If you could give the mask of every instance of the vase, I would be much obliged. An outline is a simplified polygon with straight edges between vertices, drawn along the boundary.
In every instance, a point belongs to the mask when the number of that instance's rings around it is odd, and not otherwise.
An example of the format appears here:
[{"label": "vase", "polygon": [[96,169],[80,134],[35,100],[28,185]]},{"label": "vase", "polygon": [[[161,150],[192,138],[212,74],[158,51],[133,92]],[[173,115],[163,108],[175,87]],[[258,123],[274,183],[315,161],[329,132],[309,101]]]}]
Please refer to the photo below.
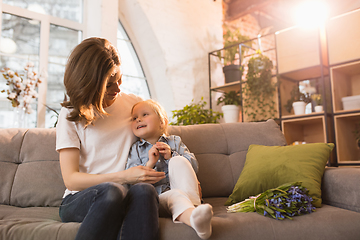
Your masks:
[{"label": "vase", "polygon": [[322,105],[319,105],[315,106],[315,112],[323,112],[323,106]]},{"label": "vase", "polygon": [[15,107],[13,113],[13,127],[16,128],[27,128],[28,124],[27,125],[28,117],[26,111],[27,110],[23,107]]},{"label": "vase", "polygon": [[225,78],[225,83],[229,83],[237,81],[240,81],[242,73],[242,71],[240,69],[240,65],[228,65],[223,67],[223,71]]},{"label": "vase", "polygon": [[293,106],[295,116],[296,115],[306,114],[305,113],[305,111],[306,103],[302,101],[296,101],[298,102],[293,102],[292,106]]},{"label": "vase", "polygon": [[239,107],[235,105],[225,105],[221,107],[222,111],[224,115],[224,119],[225,123],[229,123],[238,122],[239,120]]}]

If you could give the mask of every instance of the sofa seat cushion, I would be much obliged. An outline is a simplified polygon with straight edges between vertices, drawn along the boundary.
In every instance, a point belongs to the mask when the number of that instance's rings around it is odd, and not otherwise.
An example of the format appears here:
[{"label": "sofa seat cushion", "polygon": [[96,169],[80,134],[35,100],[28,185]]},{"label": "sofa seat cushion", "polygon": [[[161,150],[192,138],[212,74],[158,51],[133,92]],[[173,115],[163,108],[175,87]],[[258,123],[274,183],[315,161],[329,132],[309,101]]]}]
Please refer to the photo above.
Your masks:
[{"label": "sofa seat cushion", "polygon": [[[360,239],[360,229],[358,225],[360,221],[360,213],[326,205],[324,205],[311,214],[295,217],[291,220],[278,220],[263,216],[257,213],[227,213],[224,204],[227,198],[224,197],[220,198],[206,198],[203,200],[213,206],[214,216],[212,221],[213,227],[213,232],[211,239],[221,240],[238,239],[270,239],[274,240],[303,239],[316,239],[339,240],[339,239],[356,240]],[[160,239],[184,240],[193,239],[198,239],[194,230],[184,224],[178,223],[174,224],[170,218],[160,218]]]},{"label": "sofa seat cushion", "polygon": [[75,238],[78,229],[81,223],[62,223],[58,213],[59,209],[58,207],[34,207],[24,208],[6,205],[0,205],[0,239],[34,240],[44,239],[49,240],[70,240]]}]

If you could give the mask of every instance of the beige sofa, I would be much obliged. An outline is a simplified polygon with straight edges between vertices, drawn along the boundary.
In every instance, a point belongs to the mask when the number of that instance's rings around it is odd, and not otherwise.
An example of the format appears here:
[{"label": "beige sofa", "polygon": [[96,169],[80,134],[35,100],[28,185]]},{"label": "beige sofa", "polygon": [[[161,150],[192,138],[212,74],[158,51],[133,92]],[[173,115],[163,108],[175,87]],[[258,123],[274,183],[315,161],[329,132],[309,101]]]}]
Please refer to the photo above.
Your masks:
[{"label": "beige sofa", "polygon": [[[288,239],[360,240],[360,168],[326,168],[323,180],[323,206],[313,213],[288,220],[281,221],[262,216],[256,213],[227,213],[224,203],[231,192],[243,168],[249,144],[274,145],[285,145],[285,140],[278,126],[273,120],[260,123],[247,123],[215,124],[175,127],[171,127],[171,133],[180,135],[185,143],[196,156],[200,165],[198,176],[202,186],[204,201],[210,203],[214,207],[213,232],[211,239],[221,239],[225,240],[236,239],[271,239],[275,240]],[[57,153],[55,149],[55,129],[0,129],[0,240],[53,240],[57,239],[68,240],[74,239],[80,223],[61,223],[58,213],[58,207],[65,189],[61,176]],[[179,239],[198,239],[196,233],[190,228],[183,224],[174,224],[169,217],[164,216],[160,217],[160,239],[174,240]]]}]

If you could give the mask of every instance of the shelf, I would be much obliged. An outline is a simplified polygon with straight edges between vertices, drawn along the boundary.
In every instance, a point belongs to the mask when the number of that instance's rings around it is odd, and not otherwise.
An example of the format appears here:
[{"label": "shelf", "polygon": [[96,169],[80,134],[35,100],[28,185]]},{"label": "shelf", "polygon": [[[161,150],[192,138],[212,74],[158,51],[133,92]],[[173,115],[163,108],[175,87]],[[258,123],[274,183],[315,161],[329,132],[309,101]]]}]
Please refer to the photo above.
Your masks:
[{"label": "shelf", "polygon": [[326,124],[325,123],[325,118],[322,114],[322,116],[317,116],[302,118],[298,119],[298,118],[294,119],[282,120],[282,130],[287,142],[287,144],[291,144],[296,141],[310,143],[314,143],[321,142],[326,143],[327,139],[326,134],[327,132],[325,128]]},{"label": "shelf", "polygon": [[[296,116],[294,112],[292,107],[291,112],[287,112],[285,105],[287,105],[287,101],[292,98],[291,97],[291,93],[294,87],[298,87],[298,86],[301,81],[300,81],[284,78],[283,75],[279,75],[280,86],[279,84],[280,98],[281,103],[280,105],[282,117],[283,118],[291,117]],[[324,109],[326,109],[327,112],[331,112],[330,100],[330,88],[329,77],[327,76],[328,77],[309,79],[311,84],[316,88],[317,93],[321,94],[322,97],[326,96],[326,100],[323,105]],[[323,92],[323,83],[325,86],[325,95]],[[309,114],[318,114],[319,116],[319,113],[313,113],[315,112]]]},{"label": "shelf", "polygon": [[355,60],[359,58],[360,46],[359,42],[360,36],[360,29],[359,25],[360,19],[360,10],[356,10],[351,12],[350,12],[331,19],[329,21],[327,25],[328,50],[329,54],[329,61],[330,65],[351,61]]},{"label": "shelf", "polygon": [[[297,70],[302,69],[309,69],[309,71],[304,71],[301,73],[308,74],[311,78],[320,73],[320,67],[322,63],[327,64],[327,58],[326,51],[322,51],[320,42],[325,43],[324,35],[318,28],[308,29],[298,27],[294,27],[278,32],[276,35],[276,44],[278,64],[278,73],[290,75],[289,77],[293,78],[292,74],[298,75]],[[306,75],[301,79],[306,79]]]},{"label": "shelf", "polygon": [[[321,76],[321,72],[322,70],[320,65],[318,66],[309,67],[305,69],[295,70],[291,72],[282,73],[281,76],[286,78],[299,81],[304,80],[310,79],[317,78]],[[329,71],[327,67],[324,67],[323,72],[324,75],[328,75],[329,73]]]},{"label": "shelf", "polygon": [[294,119],[307,118],[317,116],[322,116],[324,112],[312,112],[312,113],[297,115],[292,114],[290,115],[282,116],[282,118],[283,120]]},{"label": "shelf", "polygon": [[240,89],[240,81],[234,81],[236,82],[227,83],[223,85],[216,87],[211,87],[211,90],[214,91],[226,92],[233,91],[239,91]]},{"label": "shelf", "polygon": [[[351,96],[360,95],[360,61],[356,61],[356,62],[339,65],[331,68],[331,83],[333,99],[333,105],[335,113],[339,113],[344,112],[343,104],[342,99],[344,97]],[[360,109],[353,109],[348,111],[360,110]]]},{"label": "shelf", "polygon": [[359,113],[349,114],[338,115],[334,117],[336,139],[337,153],[337,160],[339,164],[354,163],[360,163],[360,149],[356,145],[355,137],[353,133],[355,129],[356,124],[360,122],[360,111]]}]

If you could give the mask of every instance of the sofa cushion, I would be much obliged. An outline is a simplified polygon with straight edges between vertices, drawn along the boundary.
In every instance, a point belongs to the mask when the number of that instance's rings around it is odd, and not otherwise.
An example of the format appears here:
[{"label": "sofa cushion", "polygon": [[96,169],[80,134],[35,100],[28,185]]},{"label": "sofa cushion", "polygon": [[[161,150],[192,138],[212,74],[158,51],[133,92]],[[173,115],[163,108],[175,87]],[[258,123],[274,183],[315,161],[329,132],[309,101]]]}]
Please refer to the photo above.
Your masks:
[{"label": "sofa cushion", "polygon": [[321,181],[327,161],[334,146],[332,143],[314,143],[291,146],[271,146],[251,145],[248,151],[244,168],[237,182],[235,187],[226,204],[229,205],[242,201],[251,196],[255,196],[269,189],[274,188],[286,183],[297,182],[302,182],[303,186],[309,190],[309,194],[313,199],[313,205],[316,207],[321,207]]},{"label": "sofa cushion", "polygon": [[21,207],[40,206],[58,206],[60,205],[65,188],[61,175],[58,157],[58,153],[55,150],[55,129],[46,129],[36,128],[34,129],[1,129],[0,134],[2,137],[0,140],[0,175],[7,181],[0,181],[0,204],[7,204]]}]

